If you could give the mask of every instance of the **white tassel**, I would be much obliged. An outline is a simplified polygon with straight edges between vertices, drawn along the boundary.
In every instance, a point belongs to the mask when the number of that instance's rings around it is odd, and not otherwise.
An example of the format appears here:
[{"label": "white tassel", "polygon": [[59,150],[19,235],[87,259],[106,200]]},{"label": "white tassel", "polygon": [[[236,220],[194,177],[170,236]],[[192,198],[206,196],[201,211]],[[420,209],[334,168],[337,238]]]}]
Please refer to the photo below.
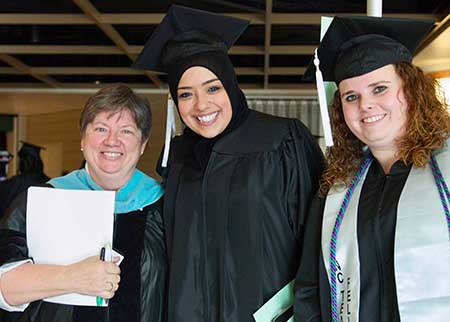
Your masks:
[{"label": "white tassel", "polygon": [[165,141],[165,145],[163,154],[162,163],[161,162],[162,167],[167,167],[167,165],[170,149],[170,143],[172,138],[175,133],[176,135],[176,127],[174,109],[174,103],[170,95],[168,96],[167,109],[166,126]]},{"label": "white tassel", "polygon": [[334,145],[331,131],[330,118],[329,120],[328,108],[326,99],[326,95],[324,85],[322,74],[319,67],[320,62],[317,53],[317,48],[314,55],[314,64],[316,68],[316,72],[315,74],[316,80],[316,84],[318,95],[322,122],[323,130],[324,130],[325,144],[329,147]]},{"label": "white tassel", "polygon": [[382,9],[383,1],[381,0],[367,0],[367,5],[366,3],[367,11],[367,16],[378,17],[382,17]]}]

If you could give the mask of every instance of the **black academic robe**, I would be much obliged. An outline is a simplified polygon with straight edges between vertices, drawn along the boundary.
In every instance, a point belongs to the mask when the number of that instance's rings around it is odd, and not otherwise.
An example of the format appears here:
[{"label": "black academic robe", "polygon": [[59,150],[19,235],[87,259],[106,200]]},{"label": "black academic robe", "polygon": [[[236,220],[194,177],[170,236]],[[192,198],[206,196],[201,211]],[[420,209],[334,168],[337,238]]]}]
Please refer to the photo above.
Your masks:
[{"label": "black academic robe", "polygon": [[33,174],[29,173],[24,173],[12,177],[4,181],[0,182],[0,219],[1,219],[6,210],[14,199],[21,193],[31,186],[41,185],[51,179],[42,173],[37,173]]},{"label": "black academic robe", "polygon": [[[364,322],[400,322],[397,300],[394,270],[394,241],[398,202],[411,168],[406,166],[400,160],[394,164],[389,174],[385,174],[379,163],[374,159],[363,184],[358,206],[357,232],[360,262],[360,298],[359,321]],[[296,322],[331,322],[330,288],[322,254],[321,242],[323,209],[325,202],[324,198],[316,197],[313,202],[306,227],[303,258],[296,278],[295,293],[296,297],[294,307]]]},{"label": "black academic robe", "polygon": [[164,212],[170,266],[168,316],[170,322],[234,322],[253,321],[252,314],[294,277],[300,259],[305,217],[323,167],[322,153],[309,132],[298,120],[279,118],[256,112],[250,111],[247,119],[238,127],[218,140],[213,147],[206,169],[188,163],[184,156],[183,136],[175,138],[172,142],[168,166],[164,179],[166,197]]},{"label": "black academic robe", "polygon": [[[115,215],[113,242],[114,249],[123,255],[124,259],[120,265],[121,271],[121,279],[118,290],[110,301],[108,308],[102,308],[83,306],[76,306],[57,304],[41,301],[32,302],[24,312],[5,312],[1,322],[17,321],[38,322],[96,322],[100,321],[129,322],[158,322],[165,321],[166,250],[165,245],[161,211],[163,206],[161,199],[154,203],[143,208],[143,209]],[[0,223],[0,265],[11,262],[29,258],[26,240],[26,194],[24,194],[14,201],[9,211]]]}]

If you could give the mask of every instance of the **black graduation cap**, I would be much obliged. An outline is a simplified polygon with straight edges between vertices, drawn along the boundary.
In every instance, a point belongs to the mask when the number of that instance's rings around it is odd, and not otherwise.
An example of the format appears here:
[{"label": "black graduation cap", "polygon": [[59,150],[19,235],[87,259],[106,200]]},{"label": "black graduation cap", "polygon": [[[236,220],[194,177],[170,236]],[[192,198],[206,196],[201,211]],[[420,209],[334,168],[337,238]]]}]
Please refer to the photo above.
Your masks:
[{"label": "black graduation cap", "polygon": [[40,158],[40,150],[46,148],[29,143],[22,141],[21,141],[23,145],[22,146],[18,153],[19,157],[22,158],[25,156],[30,156],[36,158]]},{"label": "black graduation cap", "polygon": [[0,162],[7,162],[5,163],[9,162],[12,158],[13,160],[13,155],[11,154],[6,150],[0,150]]},{"label": "black graduation cap", "polygon": [[[415,49],[434,24],[433,20],[368,17],[364,16],[335,16],[322,40],[318,50],[321,71],[325,81],[335,81],[338,85],[343,79],[359,76],[389,64],[401,62],[411,62]],[[304,80],[312,80],[315,72],[315,66],[311,61],[304,75]]]},{"label": "black graduation cap", "polygon": [[222,15],[176,5],[172,5],[163,19],[145,45],[142,51],[134,63],[134,67],[159,72],[167,72],[167,66],[164,66],[161,55],[169,41],[179,38],[181,38],[184,44],[189,43],[189,46],[179,47],[174,50],[170,53],[171,59],[175,60],[180,57],[184,57],[214,50],[222,50],[226,53],[239,37],[249,24],[249,21]]}]

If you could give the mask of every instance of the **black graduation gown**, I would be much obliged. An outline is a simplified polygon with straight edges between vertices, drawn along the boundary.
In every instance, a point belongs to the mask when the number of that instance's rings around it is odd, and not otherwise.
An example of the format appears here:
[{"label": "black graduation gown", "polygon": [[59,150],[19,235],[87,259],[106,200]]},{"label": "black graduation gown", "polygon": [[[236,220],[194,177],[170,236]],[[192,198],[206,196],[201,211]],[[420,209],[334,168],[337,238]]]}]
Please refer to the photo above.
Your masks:
[{"label": "black graduation gown", "polygon": [[[167,264],[165,242],[161,211],[163,206],[162,199],[139,210],[123,214],[115,215],[113,243],[115,249],[125,257],[121,264],[121,279],[118,290],[110,301],[108,308],[102,308],[83,306],[76,306],[57,304],[41,301],[32,302],[24,312],[4,312],[2,322],[16,321],[39,322],[94,322],[103,321],[126,322],[160,322],[165,320],[165,292]],[[0,265],[11,262],[29,258],[26,240],[26,193],[14,201],[5,217],[0,223]]]},{"label": "black graduation gown", "polygon": [[172,142],[168,166],[164,178],[166,198],[164,212],[170,266],[168,316],[170,322],[222,322],[253,321],[252,314],[295,276],[299,261],[305,216],[323,167],[322,153],[307,129],[297,120],[274,117],[251,110],[244,123],[220,139],[214,146],[205,170],[186,163],[184,157],[183,136],[175,138]]},{"label": "black graduation gown", "polygon": [[[360,262],[360,298],[359,321],[364,322],[401,322],[398,309],[394,271],[394,244],[397,209],[398,202],[411,168],[398,161],[393,165],[389,174],[385,174],[380,164],[374,159],[363,184],[358,207],[357,231]],[[295,289],[295,321],[306,322],[331,321],[330,288],[322,254],[321,242],[323,210],[325,202],[324,198],[316,197],[313,202],[306,227],[303,258],[297,275]]]},{"label": "black graduation gown", "polygon": [[14,199],[21,193],[27,189],[28,187],[42,184],[46,182],[51,178],[42,173],[30,174],[32,173],[24,173],[12,177],[0,183],[0,218],[3,216],[6,210]]}]

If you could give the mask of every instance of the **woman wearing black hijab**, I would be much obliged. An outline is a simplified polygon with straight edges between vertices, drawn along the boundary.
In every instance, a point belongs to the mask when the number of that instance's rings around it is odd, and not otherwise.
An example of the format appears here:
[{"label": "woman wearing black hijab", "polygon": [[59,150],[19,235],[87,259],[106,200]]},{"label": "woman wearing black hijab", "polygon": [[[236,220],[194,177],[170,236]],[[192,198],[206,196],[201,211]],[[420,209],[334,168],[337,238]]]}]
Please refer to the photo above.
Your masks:
[{"label": "woman wearing black hijab", "polygon": [[172,139],[167,167],[161,169],[166,195],[164,213],[170,269],[168,307],[168,321],[208,322],[213,321],[253,321],[253,314],[267,301],[293,279],[299,264],[305,216],[323,166],[321,151],[304,125],[297,120],[275,117],[249,110],[244,94],[240,89],[227,50],[247,26],[246,21],[182,7],[173,6],[147,43],[135,65],[140,68],[167,73],[170,92],[186,127],[182,135]]}]

